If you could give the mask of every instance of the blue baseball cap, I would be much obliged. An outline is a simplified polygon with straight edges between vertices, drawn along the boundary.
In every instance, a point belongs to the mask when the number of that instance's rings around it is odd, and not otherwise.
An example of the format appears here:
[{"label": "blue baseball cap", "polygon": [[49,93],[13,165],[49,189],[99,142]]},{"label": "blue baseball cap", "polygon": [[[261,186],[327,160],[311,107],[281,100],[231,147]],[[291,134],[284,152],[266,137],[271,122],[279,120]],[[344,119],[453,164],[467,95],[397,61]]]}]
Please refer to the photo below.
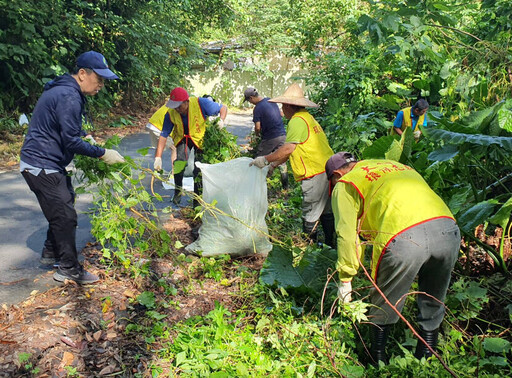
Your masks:
[{"label": "blue baseball cap", "polygon": [[93,51],[89,51],[82,54],[77,58],[76,63],[77,68],[88,68],[93,70],[97,74],[102,77],[106,79],[111,80],[119,79],[119,77],[111,71],[108,67],[107,61],[103,55],[97,52]]}]

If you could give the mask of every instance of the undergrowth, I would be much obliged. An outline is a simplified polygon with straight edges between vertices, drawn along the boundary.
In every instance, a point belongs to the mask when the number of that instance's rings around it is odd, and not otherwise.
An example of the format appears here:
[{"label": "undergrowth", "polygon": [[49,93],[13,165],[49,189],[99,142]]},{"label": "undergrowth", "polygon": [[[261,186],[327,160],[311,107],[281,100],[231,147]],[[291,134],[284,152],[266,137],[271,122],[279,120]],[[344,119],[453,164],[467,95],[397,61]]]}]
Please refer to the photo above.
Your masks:
[{"label": "undergrowth", "polygon": [[[105,263],[120,275],[134,280],[144,290],[135,301],[143,309],[144,319],[126,327],[127,338],[132,333],[142,334],[153,355],[149,370],[152,376],[208,377],[333,377],[392,377],[400,375],[413,377],[448,376],[504,376],[512,374],[510,332],[512,285],[503,277],[496,275],[475,281],[456,272],[446,301],[447,314],[443,323],[438,350],[449,371],[435,358],[429,361],[415,359],[413,353],[417,340],[403,323],[394,325],[388,345],[389,365],[377,367],[370,365],[367,349],[369,323],[367,298],[370,282],[361,276],[354,280],[354,302],[342,305],[337,302],[333,269],[330,284],[316,291],[303,285],[299,287],[263,283],[259,271],[245,267],[242,259],[234,260],[225,255],[220,258],[195,258],[181,254],[183,244],[176,235],[170,234],[162,228],[154,203],[162,198],[147,191],[143,183],[152,175],[159,179],[158,174],[141,168],[134,160],[127,159],[127,163],[116,166],[96,166],[83,169],[101,169],[104,175],[96,183],[96,211],[92,219],[93,233],[102,246]],[[308,267],[299,268],[301,261],[314,255],[321,256],[324,252],[300,236],[300,187],[295,183],[287,190],[281,189],[277,171],[269,180],[269,233],[279,248],[291,250],[290,268],[302,275]],[[186,294],[195,285],[202,287],[214,283],[230,288],[230,304],[218,302],[206,316],[193,316],[176,323],[168,319],[169,310],[179,308],[180,304],[176,297],[178,290]],[[177,288],[164,277],[156,278],[150,268],[151,258],[165,258],[182,267],[188,276],[185,286]],[[415,327],[416,305],[414,296],[408,296],[403,314]],[[266,265],[265,269],[283,269]],[[320,261],[309,259],[311,264]],[[190,219],[197,215],[191,212]]]}]

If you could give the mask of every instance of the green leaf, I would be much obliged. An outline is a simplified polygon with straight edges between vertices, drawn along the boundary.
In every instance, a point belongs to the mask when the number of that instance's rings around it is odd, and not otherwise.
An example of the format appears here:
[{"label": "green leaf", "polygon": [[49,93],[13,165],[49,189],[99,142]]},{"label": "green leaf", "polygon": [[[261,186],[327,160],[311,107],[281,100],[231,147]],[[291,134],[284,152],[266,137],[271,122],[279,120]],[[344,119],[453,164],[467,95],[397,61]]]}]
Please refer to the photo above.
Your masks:
[{"label": "green leaf", "polygon": [[512,212],[512,198],[511,196],[503,205],[494,216],[492,216],[489,220],[491,223],[496,224],[505,229],[509,223]]},{"label": "green leaf", "polygon": [[505,130],[509,132],[512,132],[512,111],[508,109],[504,108],[501,108],[498,112],[497,116],[498,118],[498,123],[500,128]]},{"label": "green leaf", "polygon": [[483,345],[484,349],[490,352],[497,353],[504,353],[508,352],[509,349],[510,351],[510,342],[501,338],[485,338],[483,342]]},{"label": "green leaf", "polygon": [[138,153],[143,156],[146,156],[148,154],[149,148],[150,147],[144,147],[146,148],[141,148],[136,151]]},{"label": "green leaf", "polygon": [[458,64],[458,63],[454,61],[447,61],[443,66],[440,71],[439,76],[443,79],[445,80],[452,75],[453,71],[454,72],[456,71],[452,68]]},{"label": "green leaf", "polygon": [[155,296],[154,292],[146,291],[142,293],[137,297],[137,301],[142,305],[146,307],[151,309],[156,307]]},{"label": "green leaf", "polygon": [[466,232],[471,233],[478,225],[483,223],[488,220],[493,212],[495,207],[498,202],[497,200],[487,200],[489,201],[480,202],[464,212],[458,217],[457,222],[462,229]]},{"label": "green leaf", "polygon": [[176,361],[175,359],[176,366],[180,366],[182,363],[186,361],[186,351],[182,351],[176,355]]},{"label": "green leaf", "polygon": [[423,134],[427,136],[429,139],[440,140],[450,144],[459,145],[464,143],[468,143],[483,146],[498,145],[508,151],[512,151],[512,137],[499,137],[480,134],[468,134],[460,133],[439,129],[429,127],[423,129]]},{"label": "green leaf", "polygon": [[400,142],[396,140],[393,140],[391,145],[389,149],[385,152],[384,157],[386,159],[390,160],[399,161],[403,151]]},{"label": "green leaf", "polygon": [[477,111],[473,112],[461,119],[460,123],[467,127],[473,129],[478,131],[476,132],[482,133],[486,130],[494,116],[495,116],[498,110],[503,106],[504,102],[500,102],[494,106]]},{"label": "green leaf", "polygon": [[432,152],[428,155],[428,159],[432,161],[447,161],[451,159],[457,155],[459,151],[457,146],[449,144],[446,145],[445,145],[440,149],[436,150]]},{"label": "green leaf", "polygon": [[386,152],[390,149],[394,142],[397,137],[392,135],[384,136],[376,140],[369,146],[364,149],[362,153],[363,159],[381,159],[385,157]]},{"label": "green leaf", "polygon": [[288,291],[293,290],[302,293],[312,295],[319,297],[327,281],[327,277],[329,270],[334,271],[337,258],[337,251],[326,246],[321,249],[306,250],[303,257],[297,266],[293,266],[293,254],[289,249],[285,249],[279,246],[274,246],[267,258],[260,273],[260,281],[267,285],[281,287]]},{"label": "green leaf", "polygon": [[420,18],[414,15],[410,17],[410,21],[411,23],[414,27],[418,27],[422,26],[422,23]]},{"label": "green leaf", "polygon": [[146,314],[147,316],[156,320],[161,320],[167,317],[167,315],[158,313],[159,312],[154,311],[150,310],[152,311],[147,311]]},{"label": "green leaf", "polygon": [[174,162],[174,174],[176,174],[182,172],[185,168],[187,164],[187,162],[186,161],[182,161],[178,160]]}]

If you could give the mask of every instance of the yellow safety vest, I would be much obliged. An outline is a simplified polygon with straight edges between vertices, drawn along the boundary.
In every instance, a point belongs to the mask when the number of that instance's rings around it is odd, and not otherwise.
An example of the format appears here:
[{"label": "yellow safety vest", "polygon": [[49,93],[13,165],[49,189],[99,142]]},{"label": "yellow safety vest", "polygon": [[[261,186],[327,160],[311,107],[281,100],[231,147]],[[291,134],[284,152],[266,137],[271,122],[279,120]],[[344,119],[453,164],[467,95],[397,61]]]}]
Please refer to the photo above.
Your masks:
[{"label": "yellow safety vest", "polygon": [[[413,124],[411,114],[411,106],[407,108],[403,109],[403,119],[402,123],[401,130],[405,130],[406,127],[411,127],[412,129]],[[425,114],[419,116],[416,126],[420,125],[424,125],[423,124],[425,118]]]},{"label": "yellow safety vest", "polygon": [[[403,117],[402,124],[400,128],[403,132],[407,126],[408,127],[412,128],[413,123],[412,122],[411,111],[412,107],[408,107],[401,110],[403,113]],[[425,113],[419,117],[415,127],[412,131],[416,130],[417,125],[423,125],[425,117]],[[391,135],[395,135],[396,133],[395,128],[393,125],[391,128]]]},{"label": "yellow safety vest", "polygon": [[158,129],[162,131],[165,116],[166,114],[170,109],[165,105],[164,105],[156,111],[151,117],[148,122]]},{"label": "yellow safety vest", "polygon": [[[337,212],[342,217],[344,212],[353,211],[357,212],[359,234],[373,245],[372,268],[372,275],[375,279],[381,258],[387,246],[397,235],[413,226],[438,218],[447,218],[454,219],[448,207],[440,197],[435,193],[415,170],[407,166],[391,160],[363,160],[356,163],[352,170],[343,176],[336,185],[333,194],[333,207],[337,206]],[[359,209],[349,209],[343,202],[343,194],[335,193],[339,185],[351,185],[357,192],[361,199]],[[356,241],[346,240],[338,244],[339,255],[346,253],[356,254]],[[343,260],[350,262],[351,256],[345,256]],[[341,277],[344,266],[339,266]],[[344,230],[336,229],[339,236]],[[339,202],[335,205],[335,198],[339,198]],[[353,257],[357,266],[357,257]]]},{"label": "yellow safety vest", "polygon": [[184,127],[181,116],[175,109],[169,109],[171,121],[174,125],[171,136],[176,146],[181,142],[183,138],[190,138],[197,148],[202,149],[204,135],[206,128],[206,121],[200,107],[198,97],[189,97],[188,124],[189,134],[184,136]]},{"label": "yellow safety vest", "polygon": [[317,121],[305,110],[300,110],[293,115],[290,121],[298,116],[306,122],[308,130],[308,137],[304,142],[297,144],[295,150],[290,156],[290,164],[296,181],[299,181],[316,176],[325,172],[325,165],[327,161],[333,154],[333,152],[329,145],[327,138],[323,130]]}]

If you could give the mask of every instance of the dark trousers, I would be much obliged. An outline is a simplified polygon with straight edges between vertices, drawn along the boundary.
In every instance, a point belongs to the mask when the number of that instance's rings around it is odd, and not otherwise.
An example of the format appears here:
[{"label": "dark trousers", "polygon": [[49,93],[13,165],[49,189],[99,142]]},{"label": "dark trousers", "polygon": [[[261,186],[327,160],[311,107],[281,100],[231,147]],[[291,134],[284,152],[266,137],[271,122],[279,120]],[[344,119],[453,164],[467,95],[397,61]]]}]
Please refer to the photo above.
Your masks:
[{"label": "dark trousers", "polygon": [[[177,145],[177,157],[176,161],[187,161],[192,149],[194,149],[194,166],[193,170],[194,190],[194,194],[201,195],[202,184],[201,180],[196,178],[199,176],[200,170],[195,164],[196,161],[202,162],[202,155],[203,151],[194,146],[192,142],[184,140]],[[183,186],[184,169],[180,173],[174,173],[175,185],[181,189]]]},{"label": "dark trousers", "polygon": [[45,246],[50,251],[54,252],[56,258],[60,259],[60,266],[63,268],[74,268],[79,266],[76,245],[77,214],[74,206],[75,194],[71,182],[71,177],[61,173],[54,173],[46,174],[43,169],[37,177],[27,171],[21,172],[29,187],[35,194],[45,217],[49,224]]}]

